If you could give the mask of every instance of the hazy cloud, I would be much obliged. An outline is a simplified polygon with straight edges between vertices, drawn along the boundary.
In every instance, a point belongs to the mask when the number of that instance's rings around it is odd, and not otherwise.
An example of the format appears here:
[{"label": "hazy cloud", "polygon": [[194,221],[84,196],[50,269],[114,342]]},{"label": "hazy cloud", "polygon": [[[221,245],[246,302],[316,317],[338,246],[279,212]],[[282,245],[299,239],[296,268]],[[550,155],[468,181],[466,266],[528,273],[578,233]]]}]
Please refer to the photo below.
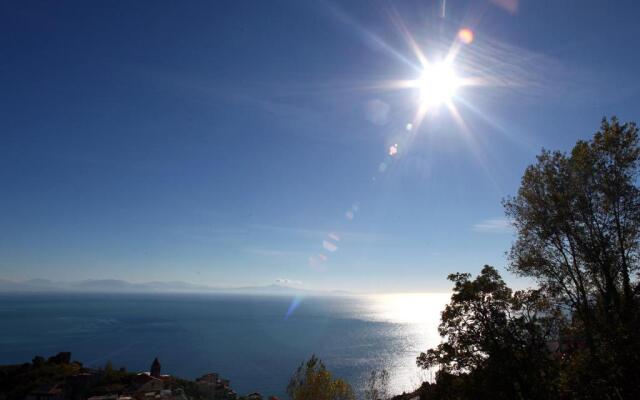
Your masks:
[{"label": "hazy cloud", "polygon": [[389,238],[385,234],[357,232],[347,231],[333,232],[325,230],[302,228],[278,226],[270,225],[254,224],[249,226],[249,230],[256,230],[272,232],[285,235],[295,236],[309,238],[318,238],[325,239],[329,234],[338,235],[340,241],[367,242],[374,242]]},{"label": "hazy cloud", "polygon": [[516,14],[518,12],[519,6],[519,1],[517,0],[491,0],[491,3],[507,11],[512,14]]},{"label": "hazy cloud", "polygon": [[302,282],[298,280],[294,280],[285,278],[279,278],[274,281],[278,284],[285,285],[302,285]]},{"label": "hazy cloud", "polygon": [[366,118],[371,122],[377,125],[385,125],[388,120],[390,109],[389,104],[379,99],[375,99],[368,102],[365,110]]},{"label": "hazy cloud", "polygon": [[307,254],[299,251],[293,251],[277,249],[267,248],[246,248],[245,250],[246,252],[260,256],[269,257],[288,257],[305,255]]},{"label": "hazy cloud", "polygon": [[513,228],[508,220],[504,218],[498,218],[494,219],[487,219],[479,223],[473,224],[473,230],[477,232],[485,233],[504,234],[513,232]]}]

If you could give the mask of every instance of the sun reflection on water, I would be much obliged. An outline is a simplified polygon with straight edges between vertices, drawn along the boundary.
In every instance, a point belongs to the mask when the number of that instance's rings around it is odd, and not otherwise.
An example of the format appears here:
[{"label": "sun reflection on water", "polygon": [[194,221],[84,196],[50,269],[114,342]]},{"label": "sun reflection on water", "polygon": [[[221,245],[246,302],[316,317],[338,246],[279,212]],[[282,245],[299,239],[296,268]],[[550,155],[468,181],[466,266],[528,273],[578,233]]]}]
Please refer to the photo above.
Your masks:
[{"label": "sun reflection on water", "polygon": [[450,298],[450,294],[446,293],[406,293],[402,294],[389,294],[377,295],[373,297],[374,302],[377,314],[386,321],[396,323],[426,324],[432,326],[437,326],[440,317],[440,313]]},{"label": "sun reflection on water", "polygon": [[[405,294],[393,294],[371,295],[369,299],[366,315],[362,315],[365,319],[388,323],[387,329],[395,339],[395,344],[386,352],[377,354],[366,361],[373,369],[386,369],[390,374],[389,388],[391,392],[397,394],[414,390],[424,381],[433,379],[433,372],[421,370],[416,364],[416,358],[419,353],[437,345],[441,339],[437,331],[441,312],[450,299],[450,293],[407,293]],[[358,384],[366,386],[366,374]]]}]

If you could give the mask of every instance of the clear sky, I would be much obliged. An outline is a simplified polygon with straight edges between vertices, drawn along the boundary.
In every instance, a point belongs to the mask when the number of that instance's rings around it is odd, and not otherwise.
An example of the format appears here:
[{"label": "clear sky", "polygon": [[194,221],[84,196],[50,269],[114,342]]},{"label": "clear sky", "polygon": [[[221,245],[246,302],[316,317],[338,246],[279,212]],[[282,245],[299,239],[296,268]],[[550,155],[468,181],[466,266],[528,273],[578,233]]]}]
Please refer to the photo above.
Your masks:
[{"label": "clear sky", "polygon": [[[631,1],[540,0],[303,2],[291,1],[147,2],[0,2],[0,278],[73,280],[107,277],[135,281],[178,280],[224,286],[262,285],[282,281],[308,288],[368,291],[424,291],[448,289],[446,274],[457,271],[477,272],[485,262],[503,268],[512,236],[503,220],[501,198],[516,192],[520,177],[542,147],[567,150],[579,138],[589,138],[604,115],[637,121],[640,108],[639,2]],[[422,105],[420,88],[397,85],[422,76],[421,52],[431,64],[446,57],[453,45],[459,49],[450,66],[462,83],[447,104],[430,105],[421,122],[415,118]],[[459,29],[468,29],[467,35],[457,40]]]}]

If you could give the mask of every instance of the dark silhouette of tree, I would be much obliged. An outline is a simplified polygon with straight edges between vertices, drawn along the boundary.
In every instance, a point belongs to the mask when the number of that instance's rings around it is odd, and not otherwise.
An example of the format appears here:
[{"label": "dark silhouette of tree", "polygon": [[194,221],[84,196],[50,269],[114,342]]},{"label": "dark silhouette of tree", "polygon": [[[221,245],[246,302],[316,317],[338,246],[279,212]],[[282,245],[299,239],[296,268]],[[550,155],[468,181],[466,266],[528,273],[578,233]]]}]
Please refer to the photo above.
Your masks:
[{"label": "dark silhouette of tree", "polygon": [[638,302],[640,291],[638,280],[640,248],[640,191],[638,187],[640,168],[640,151],[638,131],[634,123],[621,124],[615,117],[609,121],[603,119],[600,129],[590,141],[578,141],[570,154],[543,150],[536,163],[526,169],[517,195],[504,201],[505,210],[517,230],[517,239],[510,250],[510,269],[518,274],[536,279],[545,292],[566,308],[571,318],[571,329],[564,334],[576,344],[584,343],[586,355],[577,351],[572,360],[576,390],[591,397],[618,396],[622,398],[640,398],[640,352]]},{"label": "dark silhouette of tree", "polygon": [[556,335],[558,317],[543,294],[538,290],[511,292],[495,268],[485,265],[480,274],[473,281],[470,274],[455,273],[447,278],[455,283],[451,300],[442,313],[439,332],[446,340],[437,347],[421,354],[416,363],[423,368],[438,368],[434,398],[447,399],[469,398],[478,399],[549,399],[556,390],[555,368],[556,364],[547,350],[547,342]]},{"label": "dark silhouette of tree", "polygon": [[355,395],[350,385],[343,380],[333,377],[330,371],[328,371],[322,361],[314,355],[308,361],[301,364],[291,378],[287,390],[287,394],[294,400],[355,400]]},{"label": "dark silhouette of tree", "polygon": [[370,373],[368,378],[365,383],[366,387],[364,391],[364,400],[386,400],[389,396],[389,373],[385,368],[380,370],[372,370]]}]

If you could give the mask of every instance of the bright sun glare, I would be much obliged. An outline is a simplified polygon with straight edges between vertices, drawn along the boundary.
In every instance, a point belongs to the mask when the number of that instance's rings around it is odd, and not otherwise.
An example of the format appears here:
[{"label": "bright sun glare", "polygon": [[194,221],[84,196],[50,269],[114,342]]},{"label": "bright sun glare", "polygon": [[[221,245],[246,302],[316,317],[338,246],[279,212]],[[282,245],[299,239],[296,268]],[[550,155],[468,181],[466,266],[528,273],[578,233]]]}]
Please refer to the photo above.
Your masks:
[{"label": "bright sun glare", "polygon": [[427,65],[423,71],[422,76],[417,80],[417,84],[420,91],[420,101],[422,105],[433,107],[438,106],[444,103],[449,103],[454,95],[459,85],[459,80],[452,67],[449,63],[439,63],[437,64]]},{"label": "bright sun glare", "polygon": [[404,294],[387,294],[374,296],[374,303],[378,313],[384,320],[396,323],[427,324],[433,326],[437,326],[440,316],[440,312],[449,301],[450,297],[450,293],[406,293]]}]

